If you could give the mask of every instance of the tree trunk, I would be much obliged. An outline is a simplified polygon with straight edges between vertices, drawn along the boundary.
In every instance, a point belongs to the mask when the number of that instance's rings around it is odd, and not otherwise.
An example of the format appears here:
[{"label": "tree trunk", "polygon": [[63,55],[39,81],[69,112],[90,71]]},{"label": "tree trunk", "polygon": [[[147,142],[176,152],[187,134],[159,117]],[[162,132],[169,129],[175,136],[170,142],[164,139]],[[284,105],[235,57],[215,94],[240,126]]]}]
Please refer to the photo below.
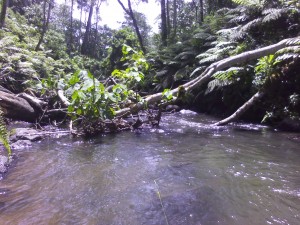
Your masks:
[{"label": "tree trunk", "polygon": [[34,121],[38,118],[38,114],[35,111],[33,107],[23,98],[19,97],[15,95],[0,91],[0,105],[3,110],[5,116],[13,119],[25,121],[30,122],[36,122]]},{"label": "tree trunk", "polygon": [[138,37],[138,38],[141,48],[144,54],[145,52],[146,54],[146,50],[144,46],[143,41],[138,25],[131,6],[131,1],[129,0],[128,1],[129,12],[132,19],[135,30]]},{"label": "tree trunk", "polygon": [[257,102],[259,101],[264,94],[264,92],[263,91],[259,91],[250,99],[245,103],[230,116],[214,124],[216,126],[222,126],[227,124],[236,120],[242,115],[251,107]]},{"label": "tree trunk", "polygon": [[136,19],[134,15],[134,13],[132,9],[131,2],[130,0],[126,1],[128,2],[128,9],[130,10],[127,10],[123,3],[122,4],[121,0],[118,0],[118,2],[121,6],[125,13],[129,15],[132,20],[134,28],[138,38],[140,46],[144,54],[145,52],[146,54],[146,50],[143,43],[143,39],[140,32]]},{"label": "tree trunk", "polygon": [[195,10],[195,21],[198,22],[198,7],[196,1],[197,0],[193,0],[193,2],[192,0],[193,6]]},{"label": "tree trunk", "polygon": [[81,54],[86,55],[88,54],[89,50],[88,48],[89,44],[90,33],[92,22],[93,9],[94,5],[94,1],[92,1],[90,7],[88,19],[86,27],[86,30],[84,36],[83,42],[81,48]]},{"label": "tree trunk", "polygon": [[74,43],[73,38],[73,12],[74,0],[71,0],[71,6],[70,21],[70,40],[69,49],[69,53],[73,52],[73,43],[74,45],[73,41]]},{"label": "tree trunk", "polygon": [[175,42],[177,33],[177,0],[173,0],[173,28],[172,41]]},{"label": "tree trunk", "polygon": [[169,37],[171,32],[171,28],[170,15],[170,7],[169,0],[167,0],[166,5],[166,13],[167,17],[166,15],[167,21],[167,36]]},{"label": "tree trunk", "polygon": [[165,0],[161,0],[161,36],[162,44],[165,48],[167,45],[167,39],[168,33],[167,26],[166,9],[166,4]]},{"label": "tree trunk", "polygon": [[5,22],[5,21],[7,10],[9,4],[9,0],[3,0],[2,5],[0,19],[0,30],[3,26],[4,28]]},{"label": "tree trunk", "polygon": [[43,20],[43,24],[42,31],[40,38],[37,45],[35,49],[35,51],[38,51],[40,49],[40,45],[42,44],[45,34],[48,28],[50,18],[51,8],[51,2],[52,0],[49,1],[47,15],[46,17],[46,10],[47,0],[44,0],[43,11],[44,16]]},{"label": "tree trunk", "polygon": [[[189,92],[201,85],[207,82],[211,78],[213,74],[222,69],[230,67],[236,64],[242,64],[248,61],[255,59],[260,58],[264,56],[276,53],[279,50],[283,48],[292,44],[296,40],[300,38],[300,36],[298,37],[289,39],[285,39],[275,44],[255,50],[250,51],[239,54],[219,61],[214,63],[208,67],[207,67],[205,71],[196,78],[175,89],[171,90],[172,95],[175,96],[177,95],[179,90],[182,88]],[[116,112],[116,116],[121,116],[136,112],[144,108],[145,105],[149,105],[162,100],[163,96],[162,93],[157,93],[152,95],[145,97],[143,103],[140,102],[133,105],[132,107],[119,110]],[[190,75],[197,73],[197,69]]]},{"label": "tree trunk", "polygon": [[[79,33],[79,42],[80,44],[82,33],[82,13],[83,7],[81,3],[80,8],[80,18]],[[78,51],[81,52],[81,47],[79,43],[79,47]]]},{"label": "tree trunk", "polygon": [[199,15],[200,13],[199,23],[202,24],[204,20],[204,13],[203,0],[199,0]]}]

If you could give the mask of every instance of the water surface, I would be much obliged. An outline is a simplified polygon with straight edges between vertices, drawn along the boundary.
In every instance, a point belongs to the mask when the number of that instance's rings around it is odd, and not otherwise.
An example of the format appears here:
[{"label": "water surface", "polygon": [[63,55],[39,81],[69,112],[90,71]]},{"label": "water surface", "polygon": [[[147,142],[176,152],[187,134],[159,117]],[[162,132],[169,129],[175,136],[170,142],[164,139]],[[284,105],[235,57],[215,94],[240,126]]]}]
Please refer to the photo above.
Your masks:
[{"label": "water surface", "polygon": [[227,225],[294,224],[300,224],[300,153],[299,142],[288,139],[295,134],[275,132],[264,127],[252,125],[243,125],[219,128],[208,126],[214,120],[204,115],[178,114],[164,116],[161,126],[157,129],[146,129],[134,132],[125,132],[113,135],[108,135],[88,140],[66,136],[58,139],[46,139],[28,149],[17,152],[19,158],[15,167],[11,169],[7,177],[0,182],[0,224],[60,224],[149,225],[177,224],[188,225],[222,224]]}]

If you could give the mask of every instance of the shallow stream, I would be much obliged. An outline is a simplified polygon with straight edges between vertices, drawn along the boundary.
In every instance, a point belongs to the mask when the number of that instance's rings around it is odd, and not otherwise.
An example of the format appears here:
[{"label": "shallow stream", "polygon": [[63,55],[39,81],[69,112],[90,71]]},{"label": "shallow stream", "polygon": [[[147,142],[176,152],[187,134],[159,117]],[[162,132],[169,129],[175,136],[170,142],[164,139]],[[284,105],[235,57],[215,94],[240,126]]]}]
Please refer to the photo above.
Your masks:
[{"label": "shallow stream", "polygon": [[164,116],[161,125],[158,129],[146,129],[134,132],[126,132],[104,136],[88,140],[66,136],[56,139],[50,138],[34,144],[32,148],[18,151],[19,158],[16,165],[0,183],[0,225],[40,224],[139,225],[210,225],[219,224],[223,225],[300,224],[300,143],[290,139],[297,134],[277,132],[264,127],[253,125],[242,125],[219,128],[208,126],[215,119],[202,115],[197,115],[186,112]]}]

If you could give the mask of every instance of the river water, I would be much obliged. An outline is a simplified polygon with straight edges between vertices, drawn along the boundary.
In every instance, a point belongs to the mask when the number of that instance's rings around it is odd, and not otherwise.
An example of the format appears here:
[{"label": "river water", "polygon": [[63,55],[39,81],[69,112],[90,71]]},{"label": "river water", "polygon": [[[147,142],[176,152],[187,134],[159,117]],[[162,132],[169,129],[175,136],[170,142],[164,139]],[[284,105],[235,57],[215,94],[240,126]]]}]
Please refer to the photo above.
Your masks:
[{"label": "river water", "polygon": [[161,125],[158,129],[147,129],[104,136],[88,140],[66,136],[56,139],[50,138],[34,144],[32,148],[16,152],[19,156],[16,166],[10,169],[9,173],[0,183],[0,225],[31,224],[56,224],[143,225],[205,225],[222,224],[227,225],[300,224],[300,143],[290,139],[294,134],[277,132],[264,127],[253,125],[241,125],[219,128],[208,126],[215,119],[202,115],[197,115],[186,112],[164,116]]}]

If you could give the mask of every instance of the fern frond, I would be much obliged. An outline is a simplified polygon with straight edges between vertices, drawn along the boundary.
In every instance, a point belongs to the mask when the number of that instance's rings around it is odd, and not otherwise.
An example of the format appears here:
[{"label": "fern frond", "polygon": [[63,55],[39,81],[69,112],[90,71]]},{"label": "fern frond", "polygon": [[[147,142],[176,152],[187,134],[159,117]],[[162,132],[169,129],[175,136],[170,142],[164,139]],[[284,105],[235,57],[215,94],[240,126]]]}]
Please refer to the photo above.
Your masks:
[{"label": "fern frond", "polygon": [[244,71],[244,68],[242,67],[232,67],[230,68],[225,71],[219,71],[214,74],[213,77],[219,80],[227,80],[227,81],[231,80],[231,81],[235,80],[235,76],[239,74],[240,72]]},{"label": "fern frond", "polygon": [[256,18],[258,19],[255,19],[251,21],[244,25],[241,29],[241,31],[246,32],[256,27],[262,23],[262,19],[260,18]]},{"label": "fern frond", "polygon": [[6,126],[3,115],[3,112],[1,108],[0,109],[0,142],[2,142],[2,143],[6,149],[8,154],[9,157],[12,153],[9,142],[9,137]]},{"label": "fern frond", "polygon": [[215,79],[211,81],[207,84],[207,90],[206,88],[205,95],[206,95],[210,93],[214,90],[218,88],[219,88],[230,85],[231,83],[231,82],[227,80],[223,80]]},{"label": "fern frond", "polygon": [[287,45],[300,45],[300,36],[293,38],[288,41],[287,40]]},{"label": "fern frond", "polygon": [[276,61],[280,61],[279,62],[292,59],[299,58],[300,58],[300,54],[294,53],[287,53],[282,55],[281,55],[276,58]]},{"label": "fern frond", "polygon": [[200,74],[199,73],[204,71],[206,67],[207,66],[201,66],[199,67],[198,67],[195,69],[194,70],[190,75],[190,77],[192,77],[196,74]]},{"label": "fern frond", "polygon": [[247,36],[247,32],[241,31],[236,31],[238,32],[234,32],[231,36],[231,39],[234,41],[238,41],[242,40]]},{"label": "fern frond", "polygon": [[261,13],[264,15],[267,15],[263,18],[262,23],[267,23],[277,20],[283,16],[286,11],[285,9],[277,9],[272,8],[265,10]]},{"label": "fern frond", "polygon": [[210,54],[212,53],[203,52],[205,53],[202,53],[196,56],[197,59],[201,59],[206,58],[212,55]]},{"label": "fern frond", "polygon": [[256,6],[263,5],[265,4],[265,0],[232,0],[233,2],[238,4],[240,5],[251,6],[255,5]]},{"label": "fern frond", "polygon": [[290,47],[286,47],[282,49],[281,49],[275,53],[277,54],[275,55],[278,55],[286,53],[300,53],[300,46],[288,46]]},{"label": "fern frond", "polygon": [[190,57],[190,56],[194,56],[195,54],[195,52],[193,51],[186,51],[184,52],[183,52],[179,54],[174,58],[175,60],[179,59],[184,60]]},{"label": "fern frond", "polygon": [[215,53],[215,54],[224,55],[228,54],[231,50],[235,49],[235,47],[233,46],[229,46],[224,48],[218,49]]},{"label": "fern frond", "polygon": [[200,66],[202,64],[208,63],[212,63],[223,58],[221,55],[212,55],[199,61]]},{"label": "fern frond", "polygon": [[237,43],[233,42],[227,41],[229,42],[219,42],[216,46],[216,47],[221,48],[232,46]]},{"label": "fern frond", "polygon": [[240,23],[244,22],[249,19],[249,18],[250,17],[245,14],[243,14],[243,15],[235,17],[230,20],[229,21],[228,23],[236,24],[240,24]]}]

